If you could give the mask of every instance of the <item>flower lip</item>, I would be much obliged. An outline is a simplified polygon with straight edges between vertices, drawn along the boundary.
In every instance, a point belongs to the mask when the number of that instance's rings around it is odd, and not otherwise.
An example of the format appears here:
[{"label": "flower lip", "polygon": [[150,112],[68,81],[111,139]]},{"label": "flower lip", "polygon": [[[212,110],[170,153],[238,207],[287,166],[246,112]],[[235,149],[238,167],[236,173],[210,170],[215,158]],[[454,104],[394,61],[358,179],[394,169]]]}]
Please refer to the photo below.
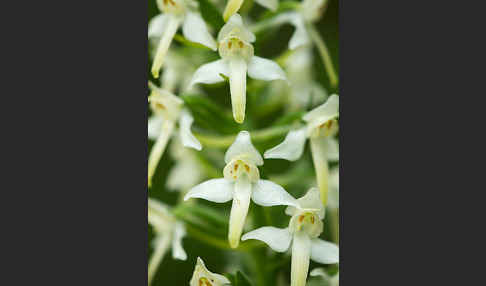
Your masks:
[{"label": "flower lip", "polygon": [[241,175],[246,174],[252,183],[257,182],[260,178],[259,171],[257,167],[253,164],[242,158],[237,157],[228,163],[225,167],[223,171],[224,177],[229,180],[237,180]]}]

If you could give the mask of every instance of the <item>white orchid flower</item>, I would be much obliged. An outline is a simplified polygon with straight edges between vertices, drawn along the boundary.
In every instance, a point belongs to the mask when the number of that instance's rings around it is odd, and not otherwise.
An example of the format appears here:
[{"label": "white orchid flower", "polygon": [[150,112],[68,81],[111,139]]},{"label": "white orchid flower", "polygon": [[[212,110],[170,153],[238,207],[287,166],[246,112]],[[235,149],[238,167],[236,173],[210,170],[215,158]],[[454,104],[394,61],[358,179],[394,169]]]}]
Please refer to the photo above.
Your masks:
[{"label": "white orchid flower", "polygon": [[272,85],[270,89],[271,95],[280,98],[284,95],[287,95],[288,99],[287,109],[293,111],[305,109],[309,104],[315,105],[322,104],[328,96],[327,91],[315,80],[313,73],[313,68],[315,65],[313,52],[311,46],[304,46],[292,51],[282,64],[287,77],[289,84],[281,81],[272,82]]},{"label": "white orchid flower", "polygon": [[339,262],[339,249],[337,245],[318,238],[323,230],[323,225],[322,220],[325,214],[325,211],[321,201],[319,192],[315,187],[308,191],[306,195],[299,199],[297,207],[289,206],[286,210],[286,214],[291,215],[289,226],[283,229],[268,226],[254,230],[243,235],[242,240],[254,239],[262,241],[275,251],[280,252],[285,252],[291,247],[292,264],[291,265],[291,286],[305,286],[307,277],[310,259],[316,262],[324,264],[333,264]]},{"label": "white orchid flower", "polygon": [[311,41],[308,29],[308,25],[317,22],[321,16],[327,3],[327,0],[303,0],[296,10],[280,14],[269,21],[254,27],[256,31],[268,26],[275,26],[288,23],[294,26],[295,30],[289,42],[289,48],[292,50],[302,46],[308,45]]},{"label": "white orchid flower", "polygon": [[175,165],[171,169],[168,174],[166,186],[170,190],[176,190],[184,193],[197,184],[201,182],[204,177],[204,173],[198,160],[193,150],[186,148],[181,144],[180,139],[177,139],[172,142],[170,150],[170,154],[175,160]]},{"label": "white orchid flower", "polygon": [[265,159],[276,158],[294,161],[301,157],[307,138],[310,138],[311,151],[316,172],[317,183],[321,192],[321,198],[325,206],[327,205],[328,195],[328,179],[329,175],[328,164],[328,160],[339,160],[339,148],[337,142],[333,137],[339,128],[336,119],[339,115],[339,97],[336,95],[331,95],[325,103],[312,110],[302,117],[307,123],[306,127],[289,132],[282,143],[268,150],[264,154]]},{"label": "white orchid flower", "polygon": [[218,33],[219,53],[222,59],[201,66],[195,73],[192,80],[191,85],[198,83],[210,84],[225,81],[222,75],[229,77],[231,98],[233,114],[234,118],[237,123],[243,123],[245,115],[246,99],[246,80],[247,72],[249,77],[268,81],[280,79],[286,80],[285,74],[278,64],[270,60],[255,56],[252,44],[255,40],[255,35],[248,30],[243,24],[242,17],[238,14],[234,14]]},{"label": "white orchid flower", "polygon": [[[239,11],[244,1],[245,0],[228,0],[227,4],[224,11],[223,16],[224,20],[227,21],[232,16]],[[278,6],[278,0],[256,0],[257,3],[266,8],[271,10],[272,11],[276,11],[276,10]]]},{"label": "white orchid flower", "polygon": [[227,202],[233,199],[229,225],[228,239],[231,247],[234,248],[238,247],[240,238],[249,209],[250,199],[255,203],[262,206],[291,205],[296,205],[297,201],[280,186],[268,180],[261,180],[257,166],[263,165],[263,159],[259,153],[251,143],[250,134],[246,131],[241,131],[233,143],[226,152],[225,157],[226,165],[223,172],[224,178],[210,180],[196,186],[189,191],[184,200],[192,198],[200,198],[219,203]]},{"label": "white orchid flower", "polygon": [[338,286],[339,284],[339,273],[335,274],[336,275],[331,276],[323,269],[325,268],[314,268],[310,273],[311,276],[318,276],[322,277],[325,281],[327,281],[329,286]]},{"label": "white orchid flower", "polygon": [[153,18],[149,24],[148,34],[149,38],[161,38],[156,52],[151,71],[154,77],[158,78],[160,69],[173,38],[179,27],[182,25],[182,30],[184,37],[193,42],[199,43],[215,51],[218,48],[216,42],[209,32],[205,22],[198,11],[198,2],[191,0],[156,0],[157,6],[164,13]]},{"label": "white orchid flower", "polygon": [[181,141],[184,146],[199,150],[203,149],[200,143],[191,132],[191,127],[194,119],[188,110],[182,109],[183,105],[183,101],[178,97],[167,91],[160,89],[153,84],[149,82],[151,93],[149,97],[150,106],[154,114],[148,121],[148,138],[157,140],[156,141],[150,153],[148,161],[148,184],[150,188],[155,170],[163,154],[169,139],[174,131],[175,125],[178,120],[179,123],[179,133]]},{"label": "white orchid flower", "polygon": [[216,286],[231,285],[229,279],[222,275],[210,272],[206,267],[202,259],[198,256],[196,265],[190,282],[190,286]]},{"label": "white orchid flower", "polygon": [[172,248],[172,255],[174,259],[184,260],[188,259],[186,253],[182,247],[182,240],[186,233],[183,223],[177,221],[173,215],[169,211],[168,207],[157,201],[149,198],[148,201],[148,222],[153,226],[156,236],[154,243],[155,248],[153,254],[150,259],[148,267],[148,276],[149,286],[159,265],[168,249]]},{"label": "white orchid flower", "polygon": [[168,53],[162,67],[163,71],[160,77],[161,87],[166,90],[172,93],[194,91],[201,93],[201,90],[191,89],[189,87],[193,75],[199,65],[203,63],[204,58],[201,53],[198,53],[199,50],[192,50],[187,52],[183,49],[171,49]]}]

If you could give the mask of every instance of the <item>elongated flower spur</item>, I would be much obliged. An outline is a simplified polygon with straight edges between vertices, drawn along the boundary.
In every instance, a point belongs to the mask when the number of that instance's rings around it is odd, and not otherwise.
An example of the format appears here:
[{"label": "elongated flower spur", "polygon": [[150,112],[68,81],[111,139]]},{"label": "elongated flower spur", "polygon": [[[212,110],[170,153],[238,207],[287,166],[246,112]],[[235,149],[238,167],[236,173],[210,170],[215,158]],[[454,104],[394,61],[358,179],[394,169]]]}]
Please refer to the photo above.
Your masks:
[{"label": "elongated flower spur", "polygon": [[264,158],[276,158],[294,161],[301,157],[307,138],[310,139],[311,150],[318,184],[321,194],[321,198],[325,207],[327,203],[329,185],[328,178],[329,180],[328,160],[338,160],[339,156],[339,150],[337,142],[333,137],[338,132],[338,126],[336,118],[339,116],[339,97],[336,95],[331,95],[327,101],[309,112],[303,116],[303,120],[308,124],[303,128],[289,132],[282,143],[268,150],[264,154]]},{"label": "elongated flower spur", "polygon": [[196,186],[189,191],[184,200],[192,198],[200,198],[219,203],[227,202],[233,200],[230,218],[228,238],[231,247],[234,248],[238,247],[240,238],[249,209],[250,199],[260,206],[272,206],[281,205],[296,206],[297,201],[280,186],[268,180],[261,180],[257,166],[263,165],[263,159],[259,153],[251,143],[250,134],[246,131],[241,131],[233,143],[226,152],[225,157],[226,166],[223,171],[224,178],[210,180]]},{"label": "elongated flower spur", "polygon": [[156,234],[156,237],[154,241],[154,251],[150,259],[148,267],[148,276],[149,286],[159,265],[168,249],[172,248],[172,255],[174,259],[184,260],[188,259],[186,253],[182,247],[182,239],[186,233],[184,225],[173,217],[168,208],[168,207],[157,201],[149,198],[148,201],[148,221],[153,227]]},{"label": "elongated flower spur", "polygon": [[154,77],[158,78],[160,69],[173,38],[179,27],[182,24],[183,35],[189,40],[206,46],[213,50],[217,49],[216,42],[209,32],[205,23],[198,11],[198,3],[191,0],[156,0],[157,6],[164,13],[153,18],[149,25],[149,29],[148,34],[149,38],[161,38],[156,52],[151,71]]},{"label": "elongated flower spur", "polygon": [[190,282],[190,286],[216,286],[231,285],[229,279],[222,275],[210,272],[206,267],[202,259],[198,256],[196,265]]},{"label": "elongated flower spur", "polygon": [[154,114],[149,120],[148,125],[148,137],[156,141],[150,153],[148,161],[148,185],[150,188],[155,170],[163,154],[168,142],[173,133],[177,120],[179,123],[179,133],[182,144],[186,147],[193,148],[200,151],[202,147],[200,143],[191,132],[191,126],[194,120],[189,111],[182,109],[183,105],[183,101],[176,96],[164,90],[160,89],[153,84],[149,82],[151,93],[149,97],[150,106]]},{"label": "elongated flower spur", "polygon": [[[227,21],[232,16],[239,11],[244,1],[245,0],[228,0],[227,4],[224,11],[223,16],[224,20]],[[277,9],[278,5],[278,0],[257,0],[254,2],[256,2],[266,8],[271,9],[269,10],[274,11]]]},{"label": "elongated flower spur", "polygon": [[246,80],[247,72],[249,77],[268,81],[277,79],[286,80],[285,74],[278,64],[270,60],[255,56],[252,44],[255,40],[255,35],[248,30],[243,24],[242,17],[238,14],[234,14],[222,28],[218,35],[218,48],[221,59],[201,66],[195,73],[192,80],[191,85],[198,83],[210,84],[224,81],[223,75],[229,78],[232,108],[234,118],[237,123],[243,123],[245,117],[246,99]]},{"label": "elongated flower spur", "polygon": [[309,259],[322,264],[333,264],[339,262],[339,250],[337,245],[318,238],[323,230],[323,225],[322,220],[325,214],[324,206],[322,205],[319,192],[315,187],[308,191],[306,195],[299,199],[297,207],[289,206],[286,210],[286,214],[292,216],[288,227],[283,229],[267,226],[254,230],[243,235],[242,240],[254,239],[262,241],[275,251],[280,252],[285,252],[291,247],[292,262],[291,269],[291,286],[305,286],[309,267]]}]

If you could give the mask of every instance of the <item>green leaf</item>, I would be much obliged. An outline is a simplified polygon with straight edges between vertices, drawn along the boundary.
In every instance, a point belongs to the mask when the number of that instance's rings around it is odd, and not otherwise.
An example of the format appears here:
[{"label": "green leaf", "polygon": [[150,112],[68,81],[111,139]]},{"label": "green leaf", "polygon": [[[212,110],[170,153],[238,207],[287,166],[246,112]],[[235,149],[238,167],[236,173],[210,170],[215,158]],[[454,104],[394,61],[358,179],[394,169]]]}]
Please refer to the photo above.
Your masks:
[{"label": "green leaf", "polygon": [[186,46],[199,48],[204,49],[210,51],[208,50],[212,50],[211,49],[199,43],[194,42],[190,41],[183,36],[178,34],[177,33],[174,37],[174,41],[175,40],[180,43]]},{"label": "green leaf", "polygon": [[231,282],[231,285],[234,286],[251,286],[253,285],[246,276],[242,272],[238,271],[237,271],[236,275],[234,275],[228,274],[227,276]]},{"label": "green leaf", "polygon": [[196,0],[200,3],[199,8],[202,16],[206,23],[208,23],[216,30],[214,31],[219,31],[221,28],[225,23],[221,14],[214,4],[207,0]]}]

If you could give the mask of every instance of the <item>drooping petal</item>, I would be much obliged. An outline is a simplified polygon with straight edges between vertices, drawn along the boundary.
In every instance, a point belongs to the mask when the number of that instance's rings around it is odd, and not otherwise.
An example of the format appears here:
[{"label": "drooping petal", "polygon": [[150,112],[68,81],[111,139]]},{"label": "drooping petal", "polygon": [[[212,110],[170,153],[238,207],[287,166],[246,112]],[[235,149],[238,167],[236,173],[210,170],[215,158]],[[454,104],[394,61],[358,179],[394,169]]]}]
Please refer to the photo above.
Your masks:
[{"label": "drooping petal", "polygon": [[321,138],[311,138],[310,140],[311,152],[315,170],[317,182],[319,189],[320,193],[320,197],[324,206],[327,206],[329,183],[329,169],[325,143],[327,138]]},{"label": "drooping petal", "polygon": [[306,44],[310,43],[310,39],[308,34],[306,30],[304,21],[301,16],[296,13],[295,12],[295,16],[291,18],[291,24],[295,26],[295,30],[289,42],[289,49],[293,50],[301,46],[308,45]]},{"label": "drooping petal", "polygon": [[311,250],[311,240],[304,232],[298,232],[294,234],[292,246],[292,250],[291,277],[291,286],[305,286],[308,272],[309,265],[309,261]]},{"label": "drooping petal", "polygon": [[158,267],[168,249],[169,249],[170,243],[170,236],[168,235],[163,235],[160,237],[158,237],[156,242],[154,251],[149,261],[148,268],[148,284],[150,285]]},{"label": "drooping petal", "polygon": [[339,263],[339,248],[336,244],[316,238],[311,240],[311,259],[316,262],[324,264],[332,264]]},{"label": "drooping petal", "polygon": [[278,79],[282,80],[286,80],[285,72],[282,69],[276,62],[263,58],[257,56],[253,56],[250,60],[248,67],[248,74],[251,78],[269,81]]},{"label": "drooping petal", "polygon": [[[321,200],[320,197],[320,193],[318,189],[316,188],[311,188],[304,196],[298,199],[297,198],[298,208],[301,209],[305,209],[312,210],[316,211],[320,219],[323,219],[325,214],[325,210]],[[285,214],[292,216],[296,214],[297,210],[297,208],[290,206],[285,210]]]},{"label": "drooping petal", "polygon": [[303,120],[309,123],[309,128],[314,128],[322,124],[339,116],[339,97],[333,93],[328,99],[325,103],[315,108],[303,116]]},{"label": "drooping petal", "polygon": [[229,163],[233,159],[237,157],[247,160],[254,164],[259,166],[263,164],[263,159],[257,149],[256,149],[251,142],[250,132],[246,131],[240,131],[233,143],[228,149],[225,155],[225,163]]},{"label": "drooping petal", "polygon": [[297,206],[297,200],[293,197],[283,188],[277,184],[267,180],[259,180],[253,185],[252,196],[252,200],[257,204],[263,206],[267,206],[288,205]]},{"label": "drooping petal", "polygon": [[201,198],[206,200],[215,202],[222,203],[230,201],[233,197],[233,189],[234,183],[223,178],[221,179],[212,179],[202,183],[194,187],[184,196],[184,202],[191,198]]},{"label": "drooping petal", "polygon": [[172,241],[172,254],[174,259],[185,260],[187,259],[187,255],[182,246],[182,240],[185,235],[186,235],[186,231],[184,226],[181,222],[176,222],[174,229]]},{"label": "drooping petal", "polygon": [[179,123],[179,132],[182,144],[186,147],[194,148],[195,149],[199,151],[202,149],[201,143],[200,143],[192,133],[191,131],[191,127],[194,120],[192,116],[187,110],[183,110],[181,114],[180,120]]},{"label": "drooping petal", "polygon": [[170,120],[166,120],[163,124],[161,132],[150,152],[148,160],[148,186],[151,187],[152,182],[152,178],[155,172],[157,166],[163,154],[168,141],[172,134],[174,127],[174,122]]},{"label": "drooping petal", "polygon": [[282,143],[268,150],[264,154],[264,158],[268,159],[272,158],[273,159],[285,159],[290,161],[294,161],[300,158],[304,150],[305,143],[307,138],[306,135],[306,131],[303,127],[303,129],[295,130],[289,132],[286,137]]},{"label": "drooping petal", "polygon": [[277,9],[278,5],[278,0],[256,0],[256,2],[263,6],[271,10],[271,11],[275,11]]},{"label": "drooping petal", "polygon": [[228,238],[229,243],[232,248],[237,248],[239,244],[240,239],[246,219],[250,202],[251,190],[252,185],[248,177],[243,173],[236,181],[234,185],[234,193],[229,225]]},{"label": "drooping petal", "polygon": [[280,228],[272,227],[266,226],[268,227],[262,227],[247,233],[242,236],[242,241],[250,239],[254,239],[259,240],[267,244],[271,248],[275,251],[280,252],[284,252],[288,250],[292,239],[292,235],[290,233],[287,228],[282,229]]},{"label": "drooping petal", "polygon": [[164,31],[161,37],[159,45],[156,52],[151,71],[154,78],[158,78],[160,70],[164,61],[165,56],[171,43],[174,36],[180,24],[180,19],[170,14],[167,14],[166,27],[165,25]]},{"label": "drooping petal", "polygon": [[163,122],[164,120],[162,116],[153,116],[148,119],[148,138],[152,140],[156,140],[159,136],[162,129]]},{"label": "drooping petal", "polygon": [[187,12],[184,20],[183,27],[183,33],[185,37],[189,40],[193,42],[199,43],[210,48],[215,51],[217,50],[217,43],[211,35],[208,30],[206,24],[199,13]]},{"label": "drooping petal", "polygon": [[247,65],[246,61],[242,58],[233,58],[229,60],[230,82],[231,103],[232,105],[233,116],[236,122],[241,124],[244,121],[246,104],[246,87]]},{"label": "drooping petal", "polygon": [[148,38],[158,38],[162,36],[165,27],[167,23],[166,22],[167,18],[165,14],[159,14],[152,18],[149,23],[148,28]]},{"label": "drooping petal", "polygon": [[198,83],[211,84],[225,81],[221,75],[222,74],[227,77],[229,77],[229,69],[228,65],[226,61],[222,59],[206,64],[205,64],[198,68],[194,74],[192,79],[190,85],[191,86]]}]

